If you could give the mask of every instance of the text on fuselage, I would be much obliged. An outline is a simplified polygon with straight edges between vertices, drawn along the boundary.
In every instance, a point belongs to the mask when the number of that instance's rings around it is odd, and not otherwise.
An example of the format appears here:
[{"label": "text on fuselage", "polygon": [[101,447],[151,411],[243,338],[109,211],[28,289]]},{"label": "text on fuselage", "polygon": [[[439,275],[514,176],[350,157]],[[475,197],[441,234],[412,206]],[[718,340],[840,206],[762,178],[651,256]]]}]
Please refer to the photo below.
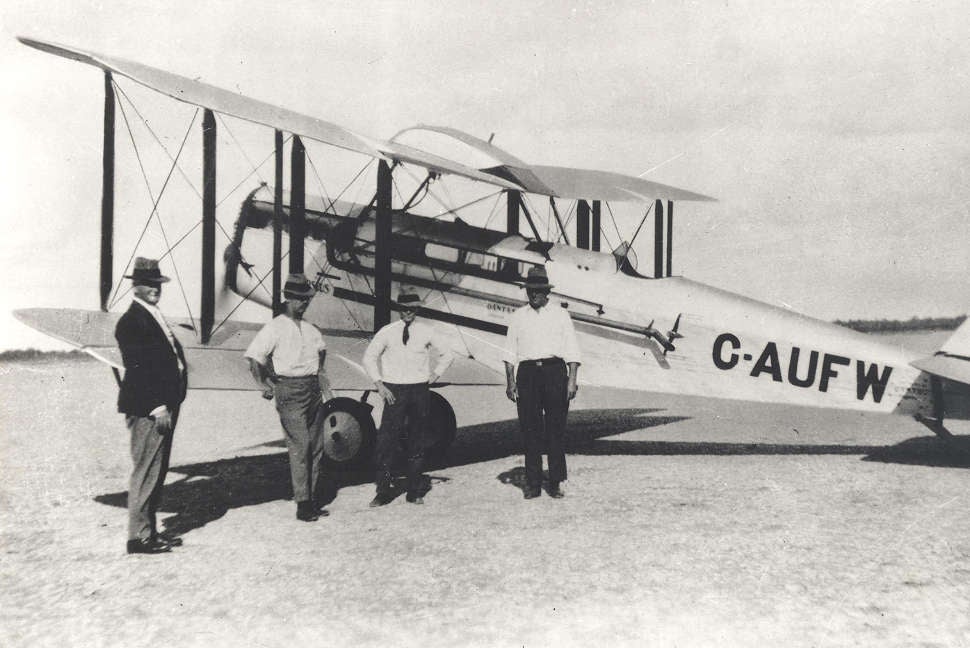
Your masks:
[{"label": "text on fuselage", "polygon": [[[811,350],[806,353],[797,346],[792,346],[787,365],[783,365],[775,342],[767,342],[756,358],[752,353],[742,352],[741,340],[733,333],[721,333],[714,341],[712,355],[714,365],[723,371],[737,368],[741,361],[754,362],[749,375],[756,378],[766,373],[775,382],[786,382],[794,387],[807,388],[815,387],[821,392],[827,392],[833,381],[846,378],[838,372],[840,367],[851,367],[852,359],[844,356]],[[862,401],[870,392],[874,403],[880,403],[893,368],[887,365],[881,369],[878,364],[855,360],[856,397]]]}]

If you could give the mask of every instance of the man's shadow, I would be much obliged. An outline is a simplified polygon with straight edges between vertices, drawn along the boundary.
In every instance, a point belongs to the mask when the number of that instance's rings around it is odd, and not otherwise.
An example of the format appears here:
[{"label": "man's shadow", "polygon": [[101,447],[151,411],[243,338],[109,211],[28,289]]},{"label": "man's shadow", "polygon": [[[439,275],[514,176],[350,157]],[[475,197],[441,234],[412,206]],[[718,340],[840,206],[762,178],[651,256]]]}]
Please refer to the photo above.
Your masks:
[{"label": "man's shadow", "polygon": [[[174,513],[162,521],[167,532],[180,535],[220,518],[230,509],[293,498],[287,452],[272,454],[249,456],[172,467],[171,472],[183,474],[184,478],[165,486],[159,513]],[[113,506],[126,507],[128,492],[118,492],[96,496],[94,501]],[[334,488],[322,478],[320,490],[325,493]],[[349,474],[352,481],[355,477],[361,482],[367,479],[362,475]]]},{"label": "man's shadow", "polygon": [[[167,532],[181,535],[220,518],[230,509],[293,498],[287,452],[271,454],[241,457],[171,467],[171,472],[185,475],[180,480],[165,486],[159,514],[172,513],[162,521]],[[458,430],[455,441],[445,457],[430,461],[425,471],[431,473],[442,469],[512,456],[520,453],[517,420],[506,420],[464,427]],[[580,439],[610,435],[680,420],[684,417],[655,417],[645,415],[654,410],[638,409],[580,411],[571,416],[568,434],[576,434]],[[316,501],[325,506],[335,500],[341,488],[372,483],[374,476],[371,469],[363,471],[326,473],[320,482]],[[95,496],[95,501],[112,506],[127,507],[127,491]],[[447,477],[426,473],[422,490],[426,494],[436,482],[447,481]],[[284,447],[286,442],[279,440],[260,445],[267,448]],[[395,480],[395,494],[403,492],[403,480],[399,476]]]}]

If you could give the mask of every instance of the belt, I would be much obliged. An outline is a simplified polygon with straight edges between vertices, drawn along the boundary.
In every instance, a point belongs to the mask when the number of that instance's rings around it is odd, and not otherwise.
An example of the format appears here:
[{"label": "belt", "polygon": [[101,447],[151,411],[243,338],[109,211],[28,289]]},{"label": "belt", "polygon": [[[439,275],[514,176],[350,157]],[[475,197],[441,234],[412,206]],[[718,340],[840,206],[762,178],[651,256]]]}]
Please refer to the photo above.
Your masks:
[{"label": "belt", "polygon": [[305,376],[277,376],[278,380],[291,381],[305,381],[309,379],[316,379],[318,374],[310,374]]},{"label": "belt", "polygon": [[549,365],[564,364],[564,359],[557,357],[550,357],[546,358],[527,360],[520,361],[520,366],[528,366],[541,367],[545,365]]}]

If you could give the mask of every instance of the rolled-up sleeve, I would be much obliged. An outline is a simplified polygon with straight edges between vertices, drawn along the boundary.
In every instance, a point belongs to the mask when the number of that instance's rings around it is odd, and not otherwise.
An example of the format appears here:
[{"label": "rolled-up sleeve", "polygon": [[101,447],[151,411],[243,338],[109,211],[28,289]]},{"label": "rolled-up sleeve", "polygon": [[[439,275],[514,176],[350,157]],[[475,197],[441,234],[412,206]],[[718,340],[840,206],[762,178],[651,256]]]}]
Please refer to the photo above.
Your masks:
[{"label": "rolled-up sleeve", "polygon": [[253,339],[245,351],[244,356],[252,359],[261,364],[265,365],[276,347],[276,337],[273,332],[273,328],[269,322],[257,334]]}]

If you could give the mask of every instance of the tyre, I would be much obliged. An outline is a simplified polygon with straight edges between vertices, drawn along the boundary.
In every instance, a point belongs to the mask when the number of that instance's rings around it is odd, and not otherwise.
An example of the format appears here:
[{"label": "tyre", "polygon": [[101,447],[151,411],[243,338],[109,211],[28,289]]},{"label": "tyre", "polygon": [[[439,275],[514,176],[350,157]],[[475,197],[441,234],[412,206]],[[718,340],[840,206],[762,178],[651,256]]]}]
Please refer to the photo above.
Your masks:
[{"label": "tyre", "polygon": [[323,431],[324,461],[329,467],[340,470],[362,469],[368,467],[372,464],[376,430],[371,414],[371,406],[348,397],[338,397],[326,402],[323,406]]}]

